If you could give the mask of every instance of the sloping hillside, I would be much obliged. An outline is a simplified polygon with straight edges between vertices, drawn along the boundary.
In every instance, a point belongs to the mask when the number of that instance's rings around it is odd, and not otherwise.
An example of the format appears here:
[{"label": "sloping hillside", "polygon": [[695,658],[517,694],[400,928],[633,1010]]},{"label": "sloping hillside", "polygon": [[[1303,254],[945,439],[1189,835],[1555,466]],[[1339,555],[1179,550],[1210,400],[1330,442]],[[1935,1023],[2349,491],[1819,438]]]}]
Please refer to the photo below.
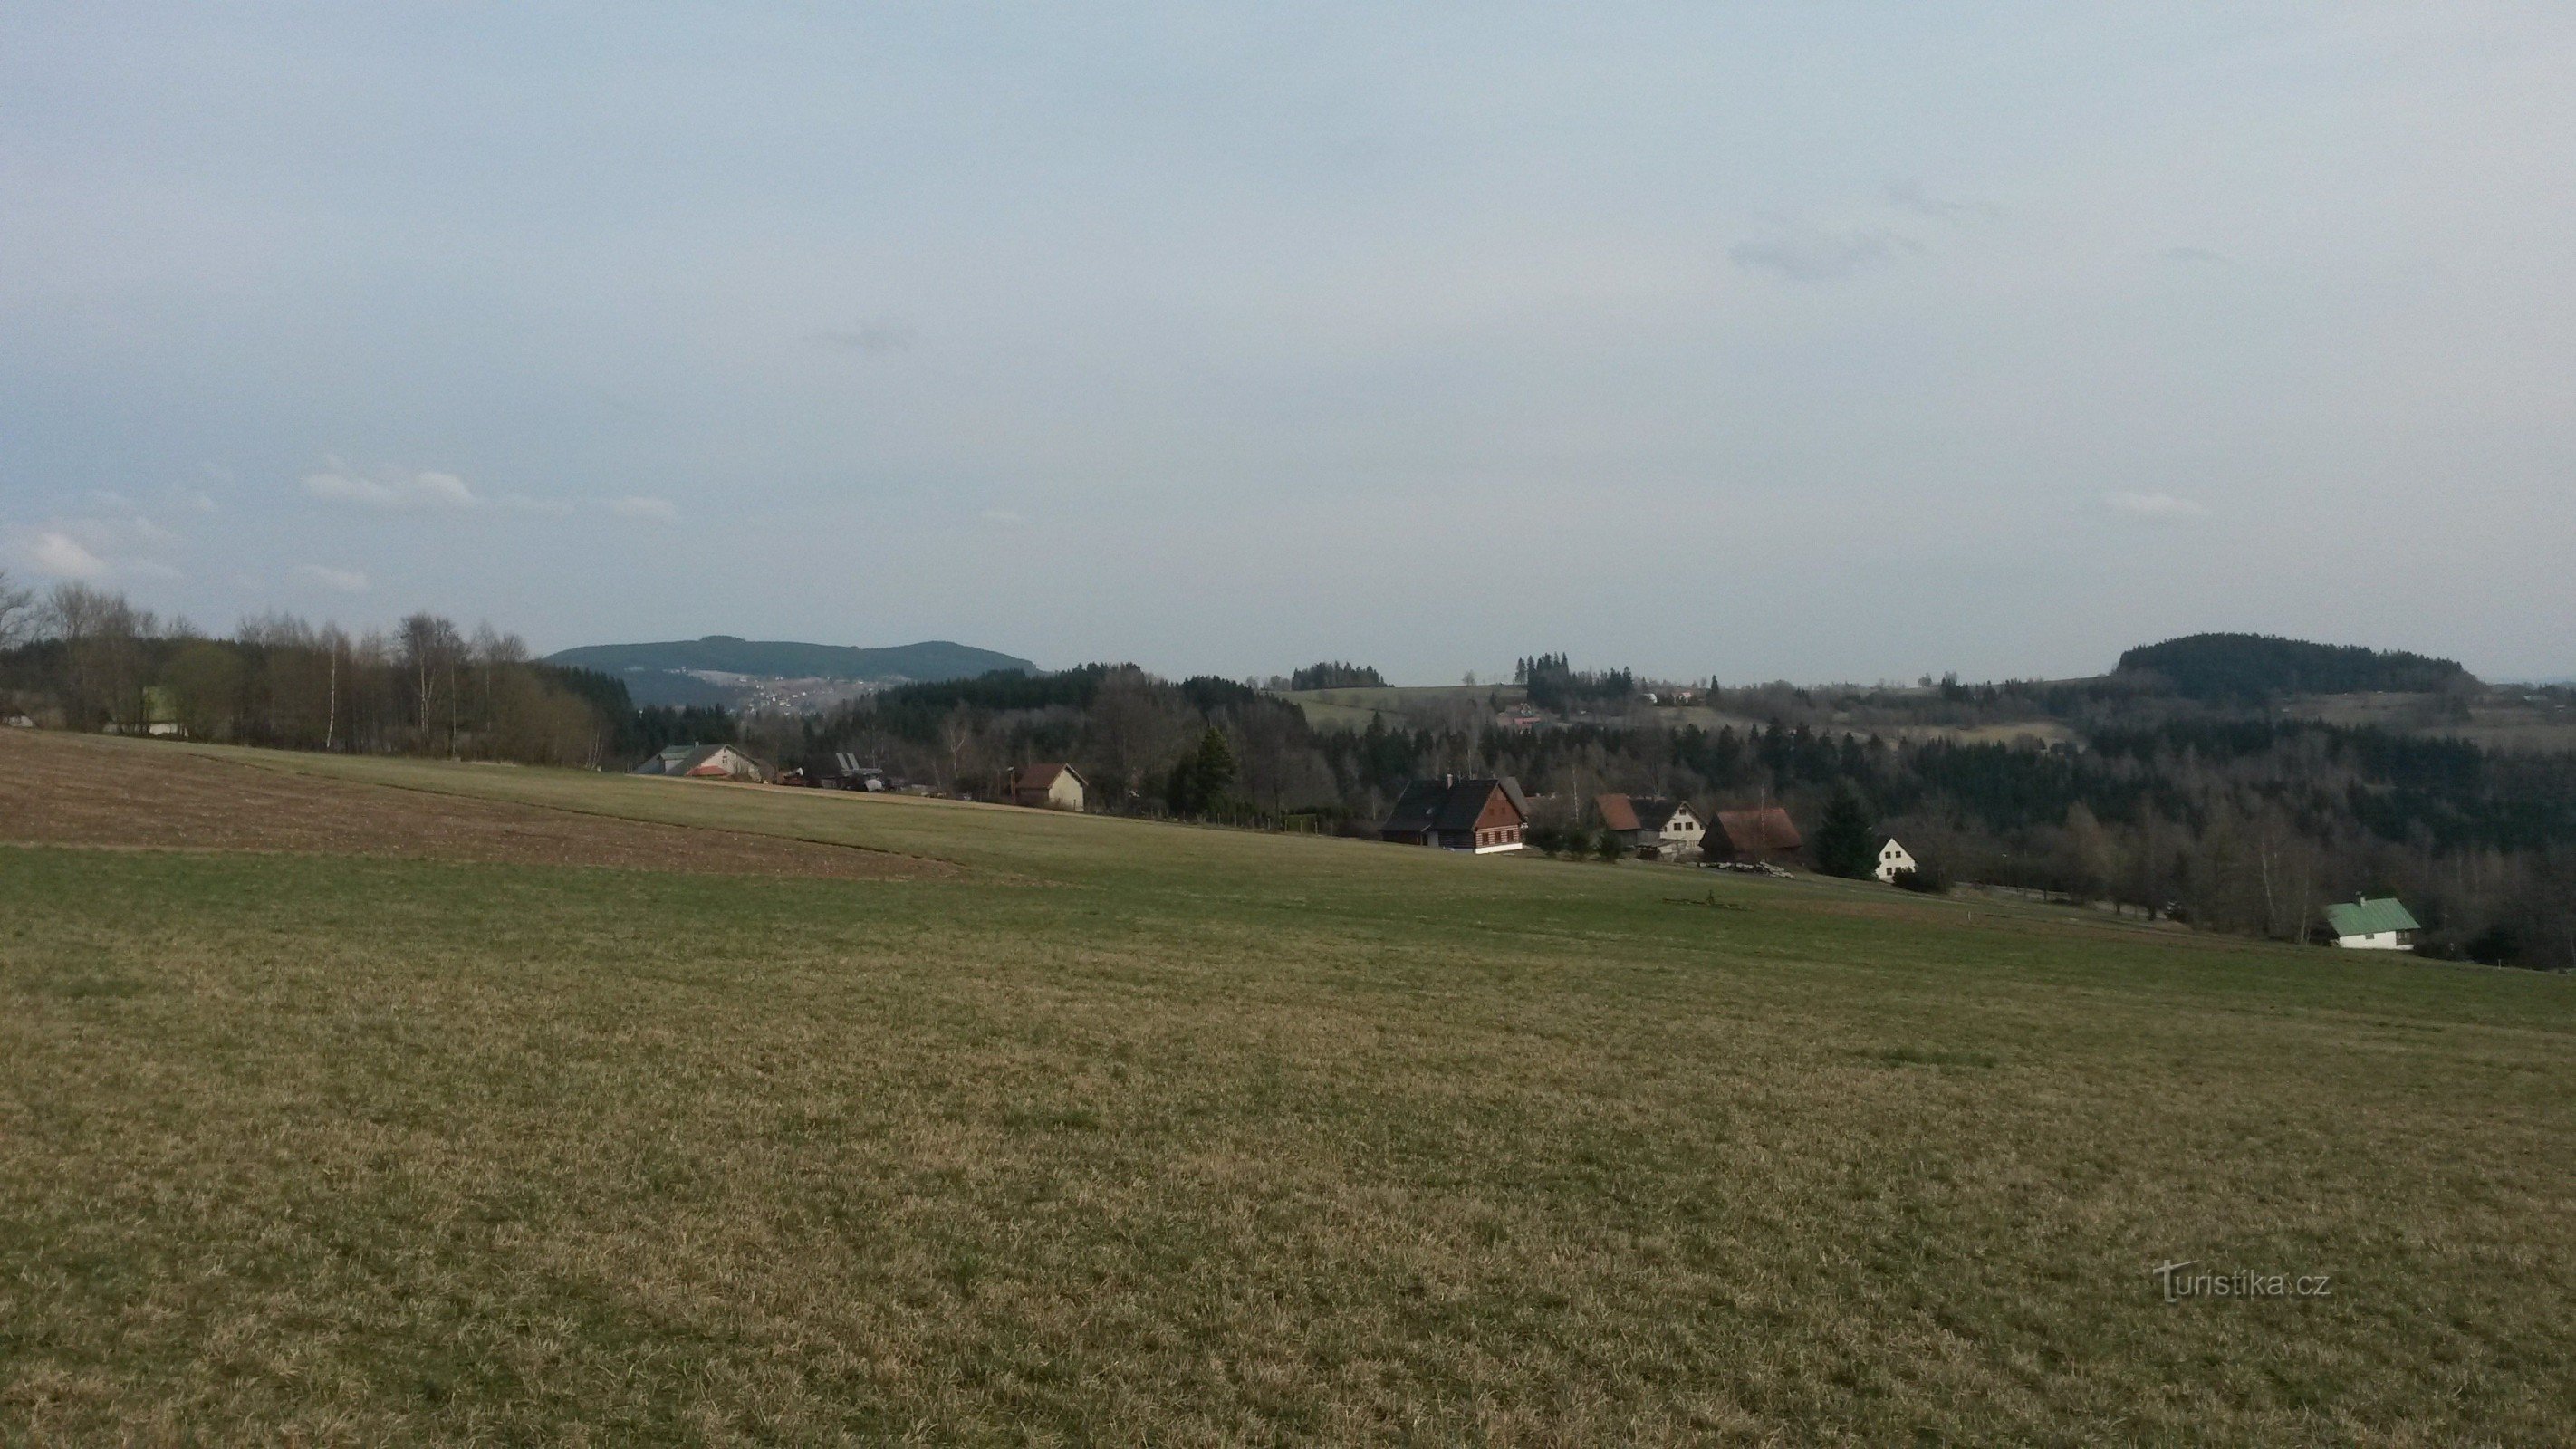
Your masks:
[{"label": "sloping hillside", "polygon": [[[28,785],[112,800],[194,763],[277,785],[241,800],[244,827],[375,831],[343,816],[406,795],[488,820],[685,836],[712,865],[746,837],[957,868],[884,879],[606,869],[601,858],[392,859],[190,832],[186,849],[0,848],[0,1443],[705,1443],[2557,1443],[2576,1425],[2576,1250],[2565,1186],[2576,1174],[2576,1006],[2565,978],[2278,947],[1855,884],[1491,857],[927,800],[102,739],[96,767]],[[2202,1284],[2245,1273],[2308,1283],[2313,1296],[2214,1297]]]}]

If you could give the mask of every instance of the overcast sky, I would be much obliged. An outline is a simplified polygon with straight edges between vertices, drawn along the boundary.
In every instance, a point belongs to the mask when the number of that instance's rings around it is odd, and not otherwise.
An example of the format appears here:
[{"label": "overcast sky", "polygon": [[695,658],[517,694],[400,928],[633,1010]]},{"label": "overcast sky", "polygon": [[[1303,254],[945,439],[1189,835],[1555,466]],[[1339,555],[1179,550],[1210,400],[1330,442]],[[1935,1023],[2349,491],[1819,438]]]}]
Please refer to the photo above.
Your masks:
[{"label": "overcast sky", "polygon": [[2576,674],[2576,5],[2536,3],[1193,6],[131,5],[89,0],[0,7],[0,566],[21,579],[88,578],[216,630],[269,608],[370,624],[423,607],[520,630],[538,647],[723,633],[869,645],[948,637],[1063,666],[1099,657],[1241,676],[1335,656],[1438,683],[1542,649],[1679,676],[1813,680],[2090,674],[2129,643],[2238,628],[2438,652],[2494,677]]}]

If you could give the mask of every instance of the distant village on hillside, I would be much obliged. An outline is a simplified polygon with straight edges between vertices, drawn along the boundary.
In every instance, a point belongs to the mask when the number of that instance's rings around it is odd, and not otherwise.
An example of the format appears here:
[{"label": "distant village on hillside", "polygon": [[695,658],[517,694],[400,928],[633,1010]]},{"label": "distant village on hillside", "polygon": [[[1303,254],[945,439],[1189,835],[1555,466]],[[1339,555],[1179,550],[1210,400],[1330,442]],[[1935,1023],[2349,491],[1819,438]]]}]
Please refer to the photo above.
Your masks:
[{"label": "distant village on hillside", "polygon": [[[1130,663],[1041,671],[1026,659],[946,642],[866,650],[731,638],[576,649],[538,660],[515,637],[422,614],[376,634],[270,616],[220,640],[166,624],[118,594],[70,583],[1,611],[0,723],[313,750],[507,761],[865,793],[906,792],[1029,807],[1346,837],[1504,859],[1527,856],[1746,873],[1813,872],[1928,892],[1995,891],[2197,929],[2524,966],[2576,968],[2576,689],[2488,685],[2447,659],[2246,635],[2197,635],[2127,650],[2104,675],[2072,680],[1826,686],[1644,678],[1542,652],[1516,660],[1508,680],[1396,687],[1367,665],[1324,661],[1264,679],[1163,678]],[[724,699],[638,703],[638,689],[723,687]]]}]

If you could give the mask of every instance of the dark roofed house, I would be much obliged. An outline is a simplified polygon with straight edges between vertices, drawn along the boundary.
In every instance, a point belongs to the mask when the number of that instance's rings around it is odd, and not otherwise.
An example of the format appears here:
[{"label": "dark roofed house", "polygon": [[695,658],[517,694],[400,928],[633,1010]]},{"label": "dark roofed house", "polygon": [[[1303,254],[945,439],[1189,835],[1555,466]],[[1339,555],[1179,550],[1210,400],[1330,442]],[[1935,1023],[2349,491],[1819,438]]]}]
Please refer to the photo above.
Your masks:
[{"label": "dark roofed house", "polygon": [[1495,853],[1522,849],[1530,805],[1513,777],[1445,777],[1439,780],[1417,780],[1408,786],[1381,827],[1381,838],[1391,842],[1478,853]]},{"label": "dark roofed house", "polygon": [[1754,809],[1717,812],[1716,829],[1708,834],[1703,853],[1710,859],[1720,858],[1748,864],[1768,864],[1781,857],[1793,856],[1803,849],[1803,840],[1786,811],[1777,805]]},{"label": "dark roofed house", "polygon": [[1003,802],[1033,808],[1049,808],[1080,812],[1085,808],[1087,782],[1070,764],[1043,763],[1015,767],[1005,773],[1002,784]]},{"label": "dark roofed house", "polygon": [[1678,859],[1699,848],[1706,830],[1688,805],[1677,800],[1604,793],[1595,802],[1606,828],[1621,836],[1623,843],[1642,859]]}]

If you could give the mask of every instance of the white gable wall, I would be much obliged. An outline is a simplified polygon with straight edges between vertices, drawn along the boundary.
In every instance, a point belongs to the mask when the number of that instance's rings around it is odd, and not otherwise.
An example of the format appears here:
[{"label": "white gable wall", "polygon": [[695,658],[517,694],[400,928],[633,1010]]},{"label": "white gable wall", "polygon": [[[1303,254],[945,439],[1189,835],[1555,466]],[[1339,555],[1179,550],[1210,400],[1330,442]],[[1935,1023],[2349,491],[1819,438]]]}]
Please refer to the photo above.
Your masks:
[{"label": "white gable wall", "polygon": [[1886,883],[1892,883],[1899,874],[1915,870],[1917,866],[1913,857],[1896,840],[1890,839],[1884,843],[1878,856],[1875,872],[1876,878]]}]

